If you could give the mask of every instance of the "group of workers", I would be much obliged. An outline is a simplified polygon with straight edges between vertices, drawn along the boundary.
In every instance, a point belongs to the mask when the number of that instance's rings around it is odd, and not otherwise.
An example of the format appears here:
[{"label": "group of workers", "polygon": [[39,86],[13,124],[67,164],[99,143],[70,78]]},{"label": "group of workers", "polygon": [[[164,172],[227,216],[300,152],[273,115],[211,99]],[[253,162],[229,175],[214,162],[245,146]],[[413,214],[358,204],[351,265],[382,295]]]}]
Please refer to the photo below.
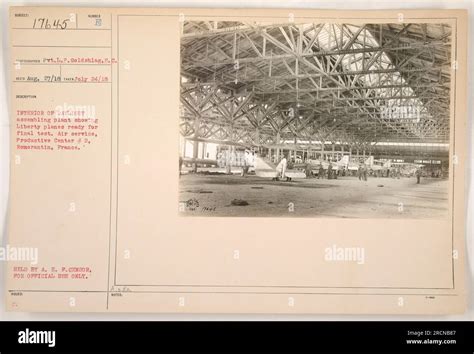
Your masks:
[{"label": "group of workers", "polygon": [[338,175],[338,170],[333,168],[332,162],[331,164],[330,162],[327,169],[327,173],[321,163],[318,172],[318,179],[324,179],[326,176],[327,178],[328,179],[337,179]]},{"label": "group of workers", "polygon": [[[318,179],[337,179],[340,172],[337,167],[335,169],[330,161],[328,167],[326,171],[321,163],[318,172]],[[285,154],[276,167],[277,178],[286,178],[285,174],[288,167],[288,160]],[[357,173],[358,179],[363,181],[367,181],[368,177],[368,167],[365,163],[360,163],[358,167]],[[387,175],[393,178],[396,177],[400,178],[400,169],[399,168],[395,169],[390,169],[387,171]],[[422,172],[421,168],[417,168],[415,172],[415,176],[417,180],[417,184],[421,184],[420,183]],[[312,170],[310,164],[306,165],[305,173],[308,178],[312,176]],[[242,172],[242,176],[248,173],[249,166],[253,164],[250,163],[245,163]],[[181,170],[183,163],[183,159],[180,155],[179,160],[179,175],[181,175]],[[347,171],[343,168],[342,173],[343,177]]]}]

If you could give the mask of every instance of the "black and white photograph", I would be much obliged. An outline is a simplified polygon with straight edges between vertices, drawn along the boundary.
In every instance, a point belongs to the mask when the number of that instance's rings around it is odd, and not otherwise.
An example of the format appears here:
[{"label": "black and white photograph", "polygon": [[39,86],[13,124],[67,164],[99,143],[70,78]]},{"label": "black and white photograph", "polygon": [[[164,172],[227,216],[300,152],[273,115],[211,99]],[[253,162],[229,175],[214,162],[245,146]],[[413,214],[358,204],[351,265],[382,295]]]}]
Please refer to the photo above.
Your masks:
[{"label": "black and white photograph", "polygon": [[181,92],[180,96],[179,209],[183,216],[391,218],[442,218],[448,216],[451,79],[455,62],[452,58],[451,26],[443,23],[403,23],[363,24],[339,23],[295,23],[290,17],[287,22],[278,24],[216,21],[185,21],[182,26],[181,45]]}]

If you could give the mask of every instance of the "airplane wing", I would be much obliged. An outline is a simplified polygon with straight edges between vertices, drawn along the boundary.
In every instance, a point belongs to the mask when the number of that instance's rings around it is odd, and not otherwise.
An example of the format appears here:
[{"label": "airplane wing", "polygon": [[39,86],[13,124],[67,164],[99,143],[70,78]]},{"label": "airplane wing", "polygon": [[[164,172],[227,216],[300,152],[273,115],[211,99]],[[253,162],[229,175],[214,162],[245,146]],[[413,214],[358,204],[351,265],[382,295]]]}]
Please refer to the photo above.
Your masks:
[{"label": "airplane wing", "polygon": [[[256,176],[266,178],[274,178],[278,176],[277,172],[276,167],[274,167],[268,162],[261,158],[258,155],[255,159],[255,172]],[[288,168],[285,172],[285,177],[296,178],[306,178],[306,174],[304,172],[295,170],[288,170]]]}]

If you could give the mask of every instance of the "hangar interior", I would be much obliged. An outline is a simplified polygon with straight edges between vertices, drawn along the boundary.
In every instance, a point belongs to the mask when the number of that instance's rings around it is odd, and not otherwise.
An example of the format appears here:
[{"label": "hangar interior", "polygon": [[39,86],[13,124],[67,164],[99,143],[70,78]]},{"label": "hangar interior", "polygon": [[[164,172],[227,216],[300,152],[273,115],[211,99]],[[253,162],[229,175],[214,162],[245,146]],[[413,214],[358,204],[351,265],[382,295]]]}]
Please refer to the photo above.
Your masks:
[{"label": "hangar interior", "polygon": [[[451,76],[452,71],[451,28],[447,24],[417,23],[355,24],[286,22],[282,24],[221,21],[185,21],[182,27],[181,46],[180,143],[180,201],[186,214],[220,216],[324,216],[347,217],[402,217],[427,218],[443,216],[447,213],[449,164]],[[284,157],[286,171],[278,179],[278,170]],[[186,204],[189,199],[200,205],[189,209]],[[296,206],[290,214],[287,206],[291,203]]]}]

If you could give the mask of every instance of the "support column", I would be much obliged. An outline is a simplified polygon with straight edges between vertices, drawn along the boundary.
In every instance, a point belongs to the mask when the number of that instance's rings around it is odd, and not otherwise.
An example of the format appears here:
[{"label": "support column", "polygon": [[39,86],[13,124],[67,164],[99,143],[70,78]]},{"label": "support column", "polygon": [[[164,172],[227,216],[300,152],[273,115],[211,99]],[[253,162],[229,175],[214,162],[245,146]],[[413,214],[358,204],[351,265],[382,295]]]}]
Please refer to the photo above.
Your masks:
[{"label": "support column", "polygon": [[297,153],[297,139],[298,138],[294,137],[294,160],[296,163]]},{"label": "support column", "polygon": [[230,174],[231,172],[231,166],[230,164],[232,151],[232,147],[229,145],[227,145],[226,148],[226,159],[225,172],[226,174]]},{"label": "support column", "polygon": [[[231,174],[231,166],[233,159],[233,149],[236,147],[228,145],[227,147],[227,151],[226,168],[225,170],[226,174]],[[234,136],[233,131],[233,127],[231,124],[229,127],[229,136],[233,141]]]},{"label": "support column", "polygon": [[193,151],[193,161],[194,163],[193,168],[193,172],[195,172],[196,173],[198,168],[197,163],[198,154],[199,146],[199,142],[197,139],[199,138],[200,118],[199,116],[196,116],[194,122],[194,132]]},{"label": "support column", "polygon": [[277,146],[276,149],[276,157],[277,163],[280,159],[280,147],[279,147],[281,136],[280,138],[280,134],[278,131],[275,138],[276,141],[275,142]]},{"label": "support column", "polygon": [[194,163],[193,168],[193,172],[195,172],[196,173],[198,168],[197,163],[199,147],[199,141],[195,140],[193,142],[193,161]]}]

